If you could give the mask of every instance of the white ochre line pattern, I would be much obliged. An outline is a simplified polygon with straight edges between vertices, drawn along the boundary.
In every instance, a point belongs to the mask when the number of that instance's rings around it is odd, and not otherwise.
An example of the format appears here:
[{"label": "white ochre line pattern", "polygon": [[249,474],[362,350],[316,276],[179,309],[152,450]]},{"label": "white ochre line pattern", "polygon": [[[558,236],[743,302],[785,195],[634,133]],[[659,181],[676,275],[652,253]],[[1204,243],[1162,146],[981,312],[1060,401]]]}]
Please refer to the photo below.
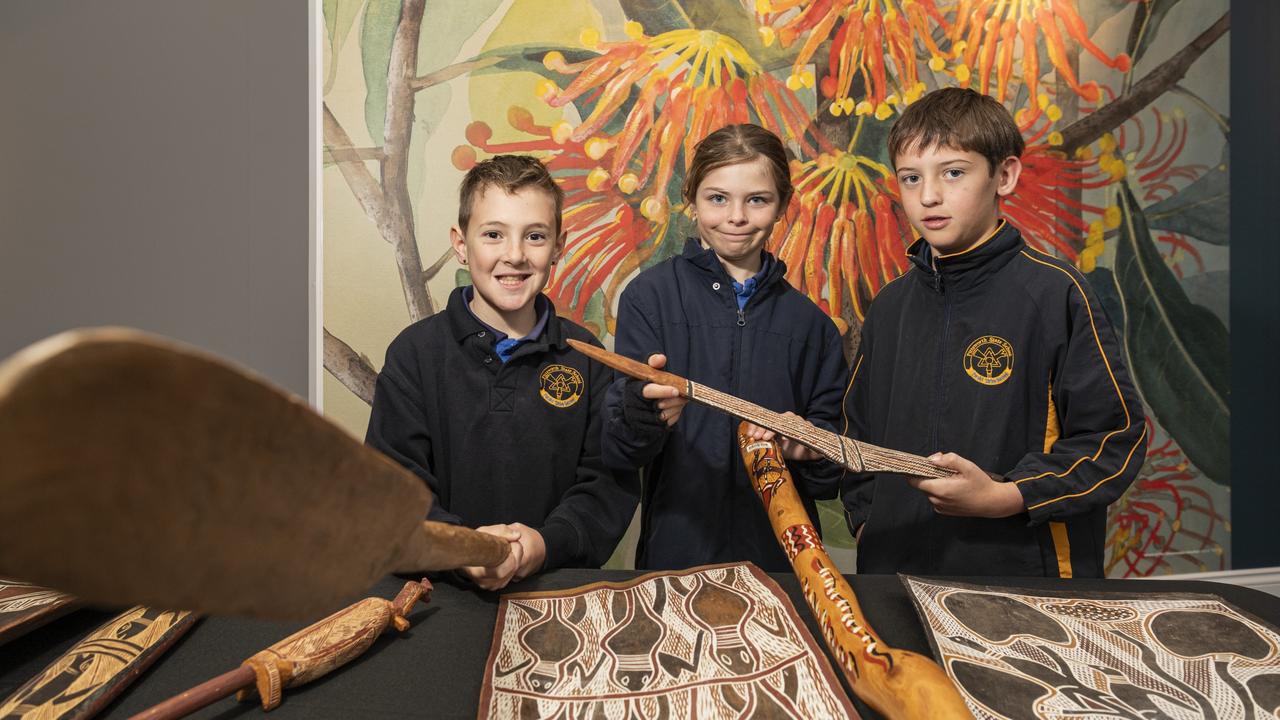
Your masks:
[{"label": "white ochre line pattern", "polygon": [[[1110,438],[1129,429],[1133,422],[1132,415],[1125,401],[1100,339],[1089,299],[1075,276],[1067,270],[1035,257],[1026,249],[1020,253],[1033,262],[1060,272],[1068,277],[1081,295],[1088,315],[1095,342],[1124,415],[1124,424],[1103,437],[1096,452],[1090,456],[1082,456],[1063,472],[1059,473],[1047,472],[1014,481],[1017,484],[1046,477],[1064,477],[1085,461],[1096,462]],[[1137,449],[1142,444],[1146,434],[1145,426],[1128,454],[1124,463],[1115,473],[1099,481],[1086,490],[1043,501],[1027,508],[1029,510],[1034,510],[1056,502],[1089,494],[1105,483],[1121,475],[1131,461]]]}]

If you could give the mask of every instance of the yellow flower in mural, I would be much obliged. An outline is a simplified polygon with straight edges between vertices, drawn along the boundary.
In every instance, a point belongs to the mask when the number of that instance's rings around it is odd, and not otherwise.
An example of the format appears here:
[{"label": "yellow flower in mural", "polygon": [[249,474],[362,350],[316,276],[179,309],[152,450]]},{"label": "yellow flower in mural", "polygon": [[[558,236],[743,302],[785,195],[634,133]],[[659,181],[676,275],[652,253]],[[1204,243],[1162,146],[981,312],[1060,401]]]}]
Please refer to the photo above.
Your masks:
[{"label": "yellow flower in mural", "polygon": [[[710,132],[726,124],[751,122],[753,112],[759,123],[784,139],[803,143],[808,120],[805,108],[782,84],[754,61],[738,41],[714,31],[683,29],[648,37],[638,23],[628,22],[626,42],[600,43],[594,32],[584,33],[584,44],[597,45],[600,56],[571,64],[557,51],[543,57],[547,69],[575,77],[563,90],[547,79],[539,86],[540,95],[555,108],[579,101],[592,107],[587,117],[575,127],[566,123],[553,134],[557,140],[582,143],[588,155],[601,161],[598,181],[609,183],[627,194],[649,189],[638,209],[653,222],[664,222],[670,211],[668,189],[681,147],[690,158],[693,146]],[[638,92],[621,128],[615,133],[603,132],[638,88]],[[611,153],[611,160],[603,163],[605,153]]]},{"label": "yellow flower in mural", "polygon": [[776,254],[788,265],[787,280],[837,320],[842,330],[846,327],[840,315],[846,293],[859,320],[864,316],[866,306],[883,285],[906,270],[905,241],[910,239],[904,232],[905,224],[895,208],[892,170],[877,161],[847,151],[821,154],[814,161],[793,161],[792,176],[797,192],[786,217],[787,227],[775,233]]},{"label": "yellow flower in mural", "polygon": [[[763,41],[767,44],[777,41],[787,48],[802,37],[804,41],[794,60],[788,86],[793,89],[814,86],[814,74],[808,67],[820,46],[830,40],[828,72],[818,83],[824,97],[831,99],[830,112],[836,115],[873,115],[880,121],[892,116],[894,104],[913,102],[927,89],[919,77],[916,45],[917,39],[931,56],[930,65],[940,70],[944,54],[932,38],[932,23],[946,28],[945,20],[932,0],[855,0],[851,2],[834,2],[830,0],[756,0],[755,7]],[[862,79],[863,92],[857,99],[850,95],[856,78]]]},{"label": "yellow flower in mural", "polygon": [[[961,0],[955,10],[955,22],[946,32],[953,46],[950,58],[956,63],[952,71],[962,87],[971,87],[988,95],[995,74],[995,97],[1003,102],[1007,99],[1015,62],[1015,45],[1021,45],[1019,54],[1023,82],[1033,98],[1040,97],[1040,75],[1038,48],[1043,46],[1056,73],[1079,97],[1089,102],[1097,102],[1101,96],[1098,84],[1094,82],[1081,83],[1069,63],[1064,33],[1105,65],[1123,72],[1129,70],[1130,58],[1122,52],[1111,57],[1093,42],[1073,0]],[[1031,104],[1029,117],[1019,118],[1024,127],[1047,107],[1041,102]]]}]

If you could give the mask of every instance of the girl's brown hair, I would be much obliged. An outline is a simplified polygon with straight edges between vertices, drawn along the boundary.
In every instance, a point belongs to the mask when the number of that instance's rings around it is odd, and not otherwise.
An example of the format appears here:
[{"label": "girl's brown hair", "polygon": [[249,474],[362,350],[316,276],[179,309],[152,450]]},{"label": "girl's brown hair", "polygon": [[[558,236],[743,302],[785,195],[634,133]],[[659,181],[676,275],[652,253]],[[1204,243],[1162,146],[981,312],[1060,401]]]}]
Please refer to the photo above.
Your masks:
[{"label": "girl's brown hair", "polygon": [[754,124],[738,124],[724,127],[703,138],[697,145],[682,189],[684,200],[693,204],[698,187],[710,172],[724,166],[748,162],[763,156],[768,162],[778,195],[780,212],[786,208],[794,189],[791,180],[785,146],[775,134]]}]

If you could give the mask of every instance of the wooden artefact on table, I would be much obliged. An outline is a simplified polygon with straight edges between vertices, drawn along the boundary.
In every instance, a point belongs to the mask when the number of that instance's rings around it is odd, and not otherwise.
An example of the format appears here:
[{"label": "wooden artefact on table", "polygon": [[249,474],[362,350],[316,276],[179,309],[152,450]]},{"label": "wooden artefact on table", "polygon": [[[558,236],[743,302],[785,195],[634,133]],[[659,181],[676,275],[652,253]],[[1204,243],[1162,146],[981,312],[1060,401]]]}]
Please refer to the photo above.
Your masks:
[{"label": "wooden artefact on table", "polygon": [[70,595],[33,584],[25,581],[0,578],[0,645],[17,637],[78,607],[79,603]]},{"label": "wooden artefact on table", "polygon": [[78,642],[37,675],[29,680],[0,705],[0,718],[22,717],[26,720],[80,720],[92,717],[105,707],[175,642],[192,627],[199,617],[187,611],[166,611],[139,606],[130,609],[112,619]]},{"label": "wooden artefact on table", "polygon": [[683,397],[786,436],[813,450],[829,460],[853,472],[886,472],[933,478],[951,476],[954,471],[936,465],[917,455],[876,446],[818,428],[800,418],[787,416],[671,373],[656,369],[621,355],[578,341],[569,339],[571,346],[596,361],[632,377],[676,389]]},{"label": "wooden artefact on table", "polygon": [[888,646],[868,623],[855,594],[827,554],[819,536],[805,510],[776,442],[750,440],[742,423],[737,436],[746,469],[778,539],[793,568],[830,649],[855,694],[885,716],[892,719],[971,718],[962,697],[942,669],[926,656]]},{"label": "wooden artefact on table", "polygon": [[420,599],[425,603],[430,599],[431,583],[424,579],[420,582],[407,582],[394,600],[367,598],[291,635],[244,661],[240,668],[228,672],[134,716],[134,720],[167,720],[183,717],[235,692],[240,700],[251,699],[256,693],[265,711],[279,707],[284,689],[312,681],[342,666],[364,653],[389,626],[401,632],[410,628],[406,616]]},{"label": "wooden artefact on table", "polygon": [[0,498],[0,574],[37,582],[95,603],[185,608],[201,612],[310,620],[349,602],[390,571],[411,572],[500,563],[510,550],[506,541],[462,527],[423,521],[432,499],[422,480],[319,415],[302,400],[277,389],[258,376],[198,350],[133,330],[110,328],[63,333],[29,347],[0,365]]}]

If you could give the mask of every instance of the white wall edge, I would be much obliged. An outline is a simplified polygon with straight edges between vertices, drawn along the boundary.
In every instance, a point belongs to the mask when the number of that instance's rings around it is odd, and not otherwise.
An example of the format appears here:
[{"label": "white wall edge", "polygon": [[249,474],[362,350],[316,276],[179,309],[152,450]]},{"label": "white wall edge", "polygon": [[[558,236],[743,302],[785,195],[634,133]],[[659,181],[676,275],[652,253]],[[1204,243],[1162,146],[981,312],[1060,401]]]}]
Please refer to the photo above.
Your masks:
[{"label": "white wall edge", "polygon": [[321,40],[324,36],[324,21],[321,0],[308,0],[308,17],[310,61],[308,67],[309,90],[308,94],[309,188],[309,208],[310,214],[308,252],[309,267],[308,286],[310,293],[308,315],[309,328],[308,333],[308,401],[317,412],[323,412],[323,217],[321,104],[322,96],[323,56]]}]

